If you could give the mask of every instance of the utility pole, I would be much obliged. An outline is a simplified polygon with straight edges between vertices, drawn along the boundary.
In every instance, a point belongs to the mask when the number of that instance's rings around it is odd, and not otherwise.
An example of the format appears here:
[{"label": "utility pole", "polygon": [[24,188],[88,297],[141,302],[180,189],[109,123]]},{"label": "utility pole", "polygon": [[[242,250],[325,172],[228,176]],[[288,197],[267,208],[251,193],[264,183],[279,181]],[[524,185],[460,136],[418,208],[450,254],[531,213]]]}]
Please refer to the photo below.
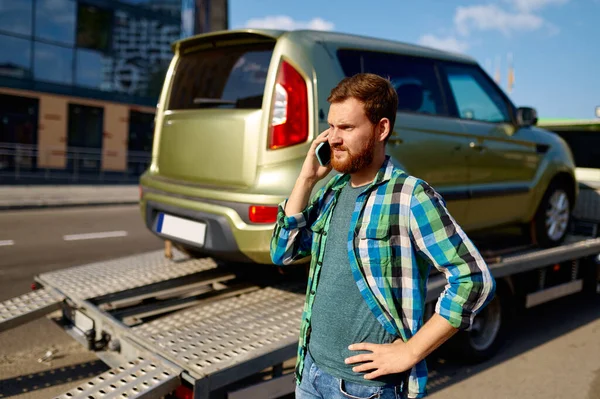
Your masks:
[{"label": "utility pole", "polygon": [[508,53],[507,58],[508,69],[507,86],[507,90],[509,94],[512,92],[514,85],[515,76],[514,75],[513,54],[512,53]]}]

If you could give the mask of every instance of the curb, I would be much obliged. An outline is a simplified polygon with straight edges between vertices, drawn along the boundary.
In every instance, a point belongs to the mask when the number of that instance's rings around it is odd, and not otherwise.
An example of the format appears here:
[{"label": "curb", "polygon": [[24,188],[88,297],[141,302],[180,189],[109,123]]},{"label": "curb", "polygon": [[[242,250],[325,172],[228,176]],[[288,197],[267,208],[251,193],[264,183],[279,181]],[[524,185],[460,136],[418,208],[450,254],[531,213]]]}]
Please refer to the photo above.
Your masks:
[{"label": "curb", "polygon": [[0,211],[21,210],[50,209],[76,208],[87,207],[117,206],[120,205],[138,205],[140,200],[131,200],[129,201],[96,202],[68,203],[52,203],[30,204],[20,204],[0,205]]}]

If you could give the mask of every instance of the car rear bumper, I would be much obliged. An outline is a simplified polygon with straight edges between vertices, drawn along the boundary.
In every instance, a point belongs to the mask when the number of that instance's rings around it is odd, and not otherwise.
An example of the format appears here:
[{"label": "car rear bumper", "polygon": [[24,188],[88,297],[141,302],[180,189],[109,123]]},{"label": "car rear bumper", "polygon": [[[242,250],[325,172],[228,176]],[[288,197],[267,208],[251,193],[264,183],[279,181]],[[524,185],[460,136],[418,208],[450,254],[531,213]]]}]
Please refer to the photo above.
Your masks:
[{"label": "car rear bumper", "polygon": [[[172,196],[167,193],[160,193],[155,190],[145,191],[140,202],[142,214],[147,228],[156,235],[185,245],[214,258],[224,260],[240,262],[271,264],[270,253],[270,241],[274,224],[248,224],[240,216],[236,210],[231,207],[220,205],[216,201],[204,202],[200,199],[195,200]],[[157,232],[157,226],[158,216],[161,212],[206,224],[206,237],[203,245],[173,237]]]}]

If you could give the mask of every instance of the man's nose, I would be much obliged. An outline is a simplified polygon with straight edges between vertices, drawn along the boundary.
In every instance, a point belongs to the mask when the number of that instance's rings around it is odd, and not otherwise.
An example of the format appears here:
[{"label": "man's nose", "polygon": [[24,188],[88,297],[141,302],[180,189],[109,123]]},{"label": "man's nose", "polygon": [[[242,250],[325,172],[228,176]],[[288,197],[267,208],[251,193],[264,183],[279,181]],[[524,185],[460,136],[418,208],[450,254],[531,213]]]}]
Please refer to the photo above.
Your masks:
[{"label": "man's nose", "polygon": [[338,144],[342,142],[341,136],[339,134],[338,130],[334,128],[333,127],[330,131],[329,135],[328,140],[330,143],[331,144]]}]

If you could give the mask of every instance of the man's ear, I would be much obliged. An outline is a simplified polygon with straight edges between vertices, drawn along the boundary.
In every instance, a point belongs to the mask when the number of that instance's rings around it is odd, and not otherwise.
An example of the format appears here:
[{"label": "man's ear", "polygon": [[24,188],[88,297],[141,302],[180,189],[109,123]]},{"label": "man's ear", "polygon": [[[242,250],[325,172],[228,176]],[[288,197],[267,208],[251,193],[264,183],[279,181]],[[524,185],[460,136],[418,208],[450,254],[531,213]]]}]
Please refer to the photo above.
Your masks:
[{"label": "man's ear", "polygon": [[378,131],[378,140],[382,142],[386,141],[389,136],[390,136],[392,132],[390,130],[391,124],[389,119],[387,118],[382,118],[379,123],[378,126],[377,133]]}]

